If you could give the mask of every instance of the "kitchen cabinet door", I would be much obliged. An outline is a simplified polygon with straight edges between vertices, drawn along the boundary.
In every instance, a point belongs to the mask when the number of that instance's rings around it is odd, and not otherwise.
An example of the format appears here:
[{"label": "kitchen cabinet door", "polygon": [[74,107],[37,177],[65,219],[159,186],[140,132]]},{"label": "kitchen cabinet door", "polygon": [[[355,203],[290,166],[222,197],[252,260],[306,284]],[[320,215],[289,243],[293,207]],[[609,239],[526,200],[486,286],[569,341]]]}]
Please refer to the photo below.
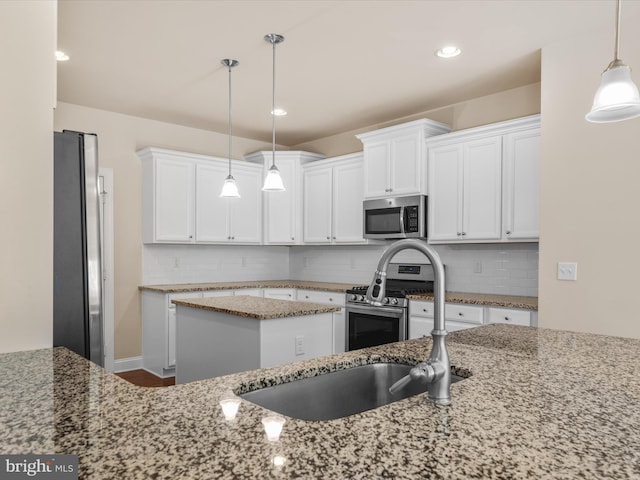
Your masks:
[{"label": "kitchen cabinet door", "polygon": [[391,153],[391,142],[385,141],[383,142],[373,143],[364,145],[364,157],[366,158],[365,173],[365,195],[368,197],[383,197],[389,195],[389,189],[390,165],[389,161]]},{"label": "kitchen cabinet door", "polygon": [[461,235],[463,240],[500,240],[501,236],[502,180],[502,153],[501,149],[502,139],[500,135],[488,138],[465,143],[463,147],[463,218]]},{"label": "kitchen cabinet door", "polygon": [[536,241],[539,237],[540,169],[540,129],[537,128],[505,135],[504,143],[505,149],[504,155],[503,176],[503,234],[507,240],[528,239]]},{"label": "kitchen cabinet door", "polygon": [[332,213],[332,168],[327,167],[304,170],[303,175],[303,213],[304,223],[303,234],[304,242],[309,243],[331,243]]},{"label": "kitchen cabinet door", "polygon": [[429,190],[430,194],[428,205],[428,237],[430,241],[459,241],[462,230],[462,218],[461,214],[463,198],[462,171],[462,164],[463,147],[459,144],[455,144],[432,148],[429,152],[428,166]]},{"label": "kitchen cabinet door", "polygon": [[236,166],[232,172],[237,183],[241,197],[225,199],[228,201],[229,223],[228,240],[233,243],[254,244],[260,244],[262,237],[262,169],[258,166]]},{"label": "kitchen cabinet door", "polygon": [[389,183],[389,193],[393,196],[416,194],[421,194],[421,177],[423,158],[423,150],[422,145],[423,137],[421,133],[417,133],[410,135],[396,138],[391,141],[391,155],[389,159],[389,169],[390,174]]},{"label": "kitchen cabinet door", "polygon": [[298,166],[296,165],[297,159],[278,159],[277,165],[286,189],[284,192],[265,192],[264,196],[266,204],[265,209],[266,214],[265,223],[265,242],[271,244],[295,244],[298,231],[298,217],[296,201],[300,187],[299,182],[299,178],[297,174]]},{"label": "kitchen cabinet door", "polygon": [[186,161],[182,159],[174,159],[169,156],[162,155],[155,159],[153,187],[155,191],[155,199],[153,207],[153,218],[155,227],[152,241],[157,242],[184,243],[193,243],[194,239],[195,166],[193,162]]},{"label": "kitchen cabinet door", "polygon": [[224,180],[228,173],[228,167],[221,163],[197,164],[196,205],[196,241],[202,243],[209,243],[226,242],[229,236],[228,215],[228,203],[240,200],[236,198],[220,198],[219,196]]},{"label": "kitchen cabinet door", "polygon": [[296,297],[296,293],[295,289],[283,288],[271,288],[267,289],[264,289],[264,298],[268,298],[284,300],[293,301]]},{"label": "kitchen cabinet door", "polygon": [[333,198],[332,213],[333,220],[332,241],[336,243],[364,243],[363,232],[362,206],[363,196],[363,176],[364,170],[362,158],[358,157],[348,162],[334,167],[333,172]]}]

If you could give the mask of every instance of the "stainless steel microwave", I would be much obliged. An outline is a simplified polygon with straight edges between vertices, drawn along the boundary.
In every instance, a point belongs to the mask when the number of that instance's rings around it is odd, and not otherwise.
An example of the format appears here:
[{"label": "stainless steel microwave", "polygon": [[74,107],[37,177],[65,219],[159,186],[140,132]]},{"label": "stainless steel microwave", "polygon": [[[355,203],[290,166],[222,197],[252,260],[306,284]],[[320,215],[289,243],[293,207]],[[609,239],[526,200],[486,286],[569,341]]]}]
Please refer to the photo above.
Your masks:
[{"label": "stainless steel microwave", "polygon": [[363,201],[363,229],[365,238],[374,239],[427,238],[427,196],[421,195],[407,196]]}]

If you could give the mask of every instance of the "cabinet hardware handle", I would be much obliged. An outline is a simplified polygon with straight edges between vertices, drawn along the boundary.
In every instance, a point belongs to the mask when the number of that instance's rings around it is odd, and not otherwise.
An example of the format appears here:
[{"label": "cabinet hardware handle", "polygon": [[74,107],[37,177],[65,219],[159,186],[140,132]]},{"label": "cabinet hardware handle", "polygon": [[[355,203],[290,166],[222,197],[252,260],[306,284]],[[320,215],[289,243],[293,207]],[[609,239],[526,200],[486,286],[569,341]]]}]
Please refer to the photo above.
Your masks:
[{"label": "cabinet hardware handle", "polygon": [[330,240],[330,236],[327,236],[326,239],[329,240]]},{"label": "cabinet hardware handle", "polygon": [[193,235],[189,235],[189,239],[192,239],[193,237]]},{"label": "cabinet hardware handle", "polygon": [[510,235],[512,232],[509,230],[507,230],[506,233],[508,235]]},{"label": "cabinet hardware handle", "polygon": [[231,237],[232,240],[235,240],[235,237]]},{"label": "cabinet hardware handle", "polygon": [[427,312],[427,309],[425,308],[421,309],[424,311],[422,312]]},{"label": "cabinet hardware handle", "polygon": [[291,240],[293,241],[296,239],[293,237],[291,237]]},{"label": "cabinet hardware handle", "polygon": [[461,232],[457,232],[457,236],[460,236],[461,234]]},{"label": "cabinet hardware handle", "polygon": [[335,236],[331,237],[334,239],[332,240],[336,240],[336,237]]},{"label": "cabinet hardware handle", "polygon": [[460,316],[464,316],[462,312],[459,312],[458,315]]},{"label": "cabinet hardware handle", "polygon": [[462,235],[465,236],[466,234],[466,232],[462,232]]},{"label": "cabinet hardware handle", "polygon": [[506,317],[505,315],[504,320],[509,321],[510,321],[510,319],[507,315]]}]

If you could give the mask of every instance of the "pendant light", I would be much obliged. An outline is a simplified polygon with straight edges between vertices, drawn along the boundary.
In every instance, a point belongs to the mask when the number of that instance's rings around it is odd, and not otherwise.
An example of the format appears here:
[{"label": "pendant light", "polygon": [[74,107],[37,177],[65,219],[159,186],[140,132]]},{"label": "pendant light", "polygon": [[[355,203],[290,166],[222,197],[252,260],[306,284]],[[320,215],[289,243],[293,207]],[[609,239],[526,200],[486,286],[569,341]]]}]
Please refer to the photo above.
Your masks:
[{"label": "pendant light", "polygon": [[272,164],[267,173],[262,190],[265,191],[284,191],[285,189],[280,173],[275,163],[275,121],[276,115],[273,113],[276,111],[275,104],[275,59],[276,45],[284,41],[284,36],[277,34],[267,34],[264,38],[267,42],[271,43],[273,48],[273,64],[272,99]]},{"label": "pendant light", "polygon": [[585,117],[587,121],[595,123],[603,123],[620,121],[640,116],[640,96],[638,90],[631,77],[631,69],[618,58],[619,46],[620,14],[620,0],[617,0],[616,13],[615,48],[614,59],[602,74],[600,85],[594,97],[592,109]]},{"label": "pendant light", "polygon": [[239,64],[238,60],[224,59],[220,62],[228,68],[229,76],[229,97],[228,120],[229,135],[228,136],[228,175],[225,180],[219,197],[239,198],[240,196],[236,182],[231,173],[232,143],[232,119],[231,114],[232,110],[231,81],[231,69]]}]

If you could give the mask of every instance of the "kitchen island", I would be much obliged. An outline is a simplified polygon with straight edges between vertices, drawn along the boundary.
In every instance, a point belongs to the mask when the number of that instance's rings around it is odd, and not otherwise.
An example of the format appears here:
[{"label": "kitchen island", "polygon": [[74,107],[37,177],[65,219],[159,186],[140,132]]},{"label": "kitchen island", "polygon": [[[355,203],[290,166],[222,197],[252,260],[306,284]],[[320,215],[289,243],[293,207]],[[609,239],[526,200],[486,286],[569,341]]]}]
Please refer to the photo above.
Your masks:
[{"label": "kitchen island", "polygon": [[239,393],[264,386],[361,364],[385,361],[414,363],[428,356],[432,341],[427,337],[266,369],[261,369],[165,388],[138,388],[62,348],[0,355],[0,453],[65,453],[79,455],[80,478],[103,479],[183,478],[216,479],[298,478],[309,479],[563,479],[637,479],[640,471],[640,340],[504,325],[489,325],[450,334],[448,343],[452,364],[458,372],[470,377],[451,386],[452,405],[440,408],[426,402],[423,394],[342,419],[316,422],[288,418],[278,442],[267,440],[260,420],[270,412],[243,400],[235,421],[225,421],[218,402],[231,391]]},{"label": "kitchen island", "polygon": [[291,301],[247,296],[182,299],[173,301],[177,306],[176,384],[255,369],[274,366],[331,354],[334,333],[332,312],[340,311],[340,307],[306,302]]}]

